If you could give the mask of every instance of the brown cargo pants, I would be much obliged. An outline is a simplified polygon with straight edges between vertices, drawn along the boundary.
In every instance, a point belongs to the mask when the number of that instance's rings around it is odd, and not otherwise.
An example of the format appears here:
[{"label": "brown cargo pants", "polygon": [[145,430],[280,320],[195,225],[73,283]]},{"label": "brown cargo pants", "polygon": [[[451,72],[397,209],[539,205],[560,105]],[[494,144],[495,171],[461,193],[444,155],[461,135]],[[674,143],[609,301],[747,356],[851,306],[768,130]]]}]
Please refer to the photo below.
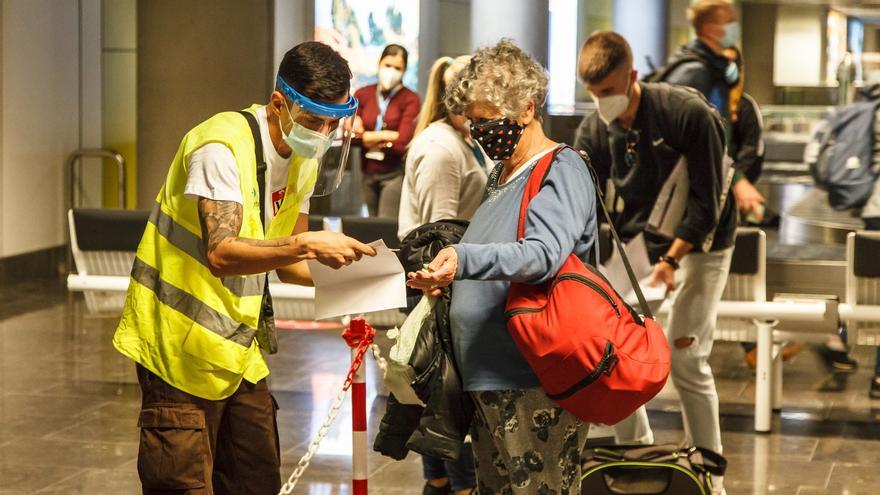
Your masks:
[{"label": "brown cargo pants", "polygon": [[144,495],[212,495],[277,494],[281,486],[280,471],[280,454],[276,415],[277,403],[271,395],[265,379],[255,384],[243,381],[235,393],[224,400],[214,401],[193,396],[170,385],[148,370],[137,364],[137,374],[142,393],[142,405],[138,425],[141,430],[138,460],[138,470]]}]

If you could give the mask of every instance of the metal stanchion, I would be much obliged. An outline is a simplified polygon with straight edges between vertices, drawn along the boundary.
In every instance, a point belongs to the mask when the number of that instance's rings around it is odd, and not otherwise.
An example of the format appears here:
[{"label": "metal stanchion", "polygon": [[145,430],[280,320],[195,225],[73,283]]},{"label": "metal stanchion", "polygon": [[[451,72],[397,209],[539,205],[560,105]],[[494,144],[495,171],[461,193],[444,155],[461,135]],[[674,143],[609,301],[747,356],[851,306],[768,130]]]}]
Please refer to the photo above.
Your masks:
[{"label": "metal stanchion", "polygon": [[771,428],[772,406],[772,388],[773,372],[772,368],[773,352],[773,330],[776,325],[776,321],[757,321],[757,355],[756,378],[755,411],[755,431],[760,432],[770,432]]}]

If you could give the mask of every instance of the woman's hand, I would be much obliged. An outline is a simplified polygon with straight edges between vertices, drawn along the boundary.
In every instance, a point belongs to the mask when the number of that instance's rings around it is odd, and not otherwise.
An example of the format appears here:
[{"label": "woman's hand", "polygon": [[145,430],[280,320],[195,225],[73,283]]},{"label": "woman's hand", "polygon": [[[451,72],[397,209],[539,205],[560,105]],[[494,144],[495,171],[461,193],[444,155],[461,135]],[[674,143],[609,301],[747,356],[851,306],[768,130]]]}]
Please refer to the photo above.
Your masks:
[{"label": "woman's hand", "polygon": [[408,273],[408,278],[407,285],[416,289],[422,290],[427,294],[435,296],[439,296],[442,292],[441,288],[449,286],[453,281],[457,271],[458,259],[456,251],[451,247],[446,247],[440,251],[432,262],[428,265],[426,269]]},{"label": "woman's hand", "polygon": [[383,130],[378,131],[365,131],[362,135],[362,139],[364,147],[369,148],[377,148],[382,149],[388,147],[388,144],[391,143],[399,137],[399,133],[397,131]]},{"label": "woman's hand", "polygon": [[355,116],[352,125],[351,130],[355,138],[361,138],[365,131],[365,127],[364,126],[363,121],[360,116]]}]

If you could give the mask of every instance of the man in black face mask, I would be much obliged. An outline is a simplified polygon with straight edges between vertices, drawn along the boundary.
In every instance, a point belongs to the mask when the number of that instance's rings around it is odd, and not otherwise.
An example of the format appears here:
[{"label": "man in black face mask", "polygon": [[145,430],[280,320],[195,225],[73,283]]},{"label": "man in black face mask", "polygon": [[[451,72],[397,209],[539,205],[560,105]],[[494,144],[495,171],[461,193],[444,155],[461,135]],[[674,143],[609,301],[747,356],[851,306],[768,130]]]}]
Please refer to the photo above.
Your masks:
[{"label": "man in black face mask", "polygon": [[[681,397],[687,444],[722,452],[717,393],[708,359],[712,346],[718,305],[727,279],[735,235],[736,217],[724,171],[724,124],[702,95],[690,88],[676,87],[661,83],[639,83],[632,67],[632,52],[626,40],[616,33],[600,32],[590,36],[580,51],[579,74],[598,107],[598,112],[586,117],[577,131],[575,147],[588,152],[602,184],[609,178],[613,181],[616,196],[624,201],[621,209],[615,207],[617,228],[625,242],[644,233],[650,257],[654,262],[653,283],[663,283],[671,294],[671,310],[667,327],[672,357],[671,377]],[[684,215],[671,240],[646,231],[648,220],[663,186],[682,157],[686,163],[689,186]],[[653,436],[643,408],[616,427],[618,441],[628,443],[653,443]],[[713,486],[721,490],[721,479],[713,479]]]}]

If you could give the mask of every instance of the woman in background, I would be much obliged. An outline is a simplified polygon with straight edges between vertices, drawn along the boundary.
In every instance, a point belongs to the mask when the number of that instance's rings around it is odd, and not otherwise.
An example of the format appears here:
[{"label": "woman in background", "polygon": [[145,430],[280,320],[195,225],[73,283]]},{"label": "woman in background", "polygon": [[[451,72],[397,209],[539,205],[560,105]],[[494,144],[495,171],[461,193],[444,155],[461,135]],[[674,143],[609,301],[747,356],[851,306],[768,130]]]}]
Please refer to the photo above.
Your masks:
[{"label": "woman in background", "polygon": [[[489,162],[482,149],[471,139],[465,116],[449,114],[444,103],[445,90],[450,81],[471,60],[469,55],[453,59],[445,56],[437,60],[432,67],[424,102],[415,129],[415,136],[406,157],[405,172],[400,203],[398,237],[402,239],[417,227],[440,220],[453,219],[469,220],[479,205],[483,195],[487,179],[485,163]],[[476,486],[472,449],[468,442],[461,450],[458,461],[449,461],[422,455],[425,484],[423,495],[437,495],[450,493],[468,495]]]},{"label": "woman in background", "polygon": [[419,97],[415,92],[403,86],[402,79],[407,66],[408,52],[401,45],[389,44],[383,51],[379,60],[378,83],[360,88],[355,94],[359,104],[353,130],[362,147],[362,160],[364,200],[371,216],[397,218],[403,175],[402,158],[413,136],[420,105]]},{"label": "woman in background", "polygon": [[412,230],[422,225],[444,219],[458,219],[469,220],[481,202],[487,179],[486,164],[489,160],[480,147],[471,139],[465,116],[449,114],[443,102],[446,86],[452,79],[470,60],[470,56],[463,56],[455,59],[444,57],[437,60],[431,70],[425,99],[406,160],[400,207],[398,236],[402,239]]}]

